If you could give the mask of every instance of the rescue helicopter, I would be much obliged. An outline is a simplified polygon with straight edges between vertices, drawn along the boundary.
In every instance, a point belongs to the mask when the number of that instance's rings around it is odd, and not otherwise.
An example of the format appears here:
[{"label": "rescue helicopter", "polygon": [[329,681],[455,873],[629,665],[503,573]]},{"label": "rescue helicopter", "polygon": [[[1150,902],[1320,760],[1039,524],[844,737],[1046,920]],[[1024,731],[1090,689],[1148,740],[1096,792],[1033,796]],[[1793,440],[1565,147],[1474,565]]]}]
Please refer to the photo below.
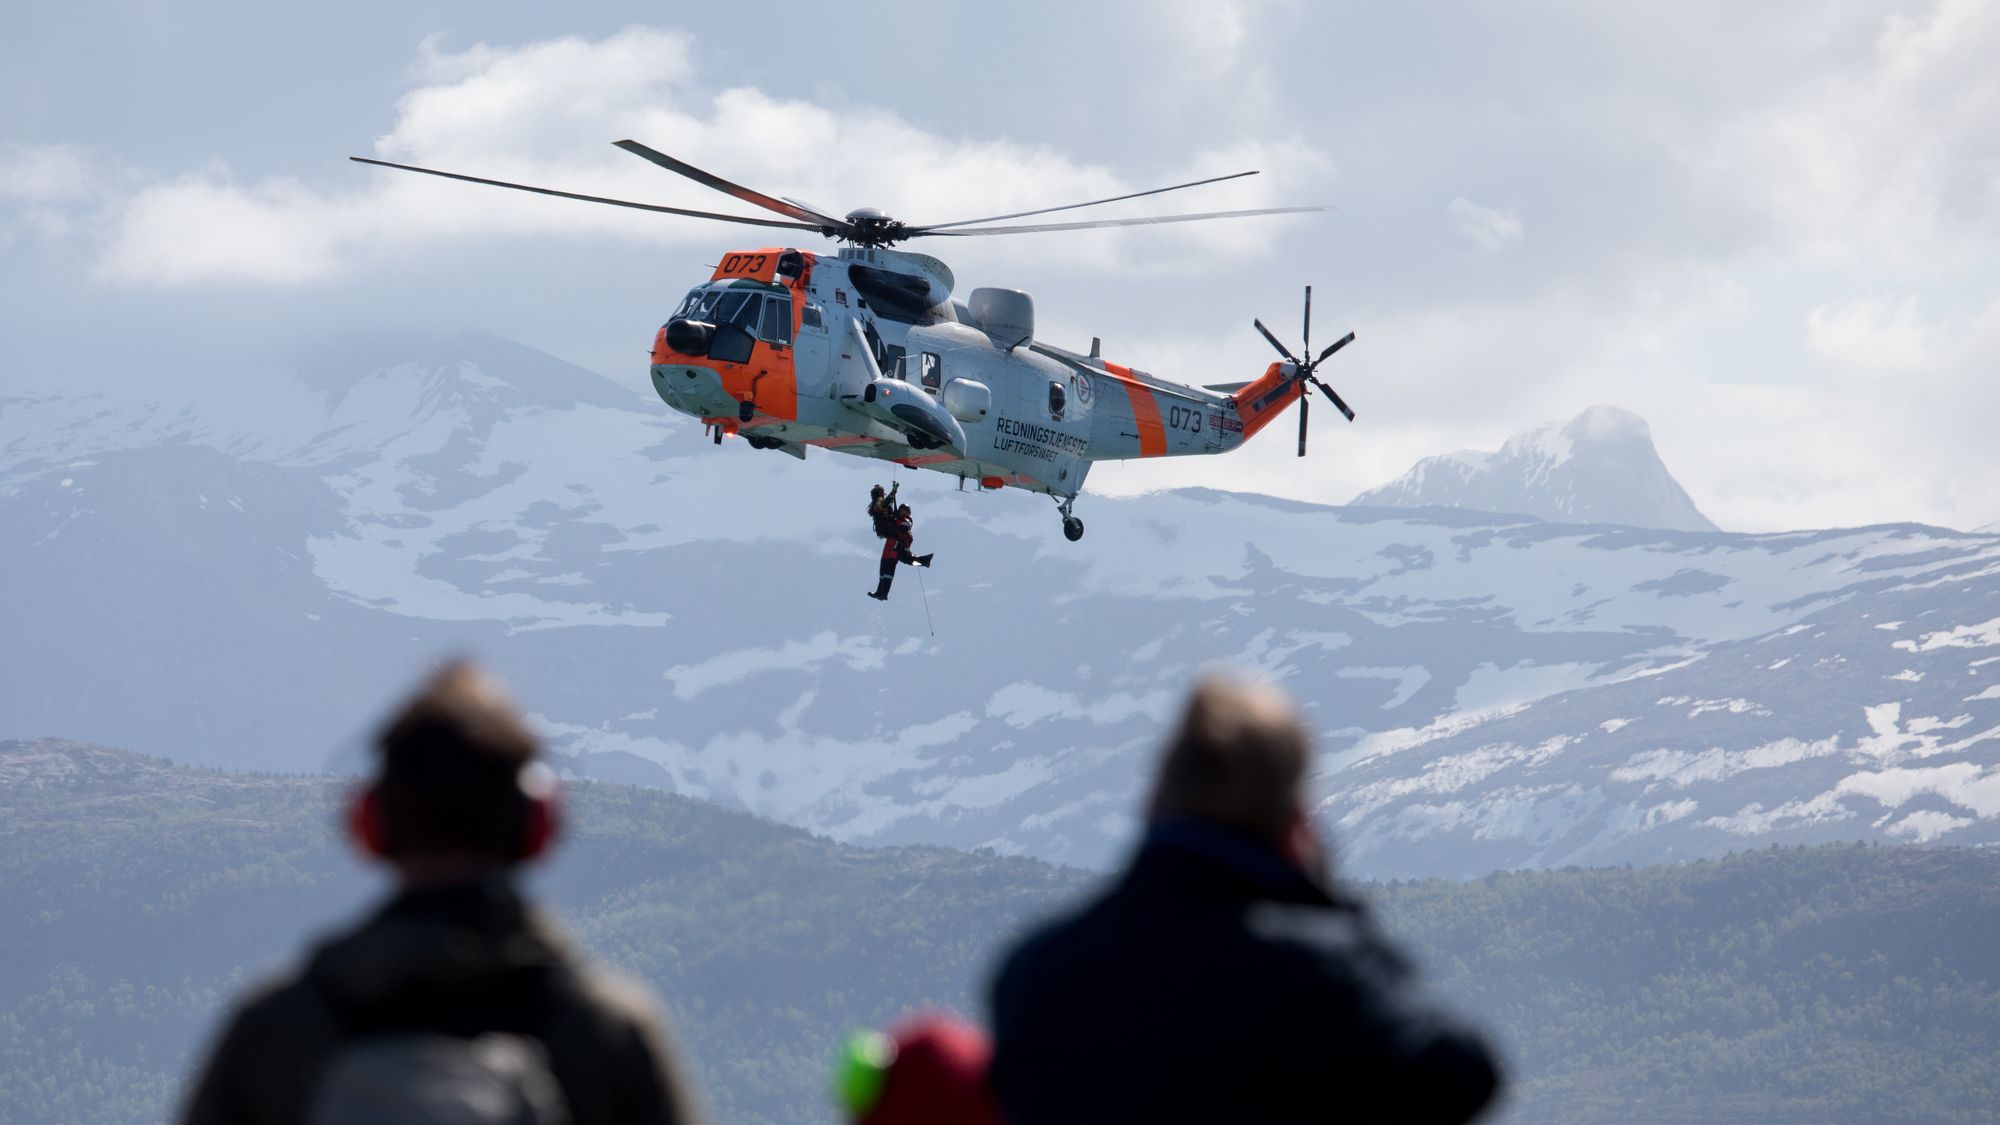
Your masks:
[{"label": "rescue helicopter", "polygon": [[1350,331],[1315,356],[1310,349],[1311,287],[1305,289],[1304,348],[1296,355],[1259,321],[1252,323],[1282,356],[1253,380],[1192,386],[1165,380],[1104,358],[1097,340],[1082,354],[1037,339],[1033,298],[1016,288],[974,288],[961,302],[950,267],[933,256],[894,248],[911,239],[1019,234],[1187,222],[1319,211],[1322,207],[1288,207],[1029,224],[1009,221],[1188,189],[1256,174],[1242,172],[1096,200],[971,219],[910,225],[870,206],[837,217],[796,200],[773,197],[715,175],[629,139],[616,147],[777,217],[728,214],[595,196],[361,157],[353,161],[450,179],[644,211],[819,235],[843,244],[832,254],[785,245],[724,253],[709,279],[689,292],[655,334],[651,355],[651,384],[667,406],[700,419],[716,445],[727,435],[802,459],[816,447],[942,473],[981,489],[1020,488],[1054,498],[1067,539],[1080,540],[1085,528],[1072,508],[1093,462],[1224,453],[1242,444],[1299,401],[1298,455],[1305,456],[1309,390],[1317,387],[1351,423],[1356,414],[1316,370],[1356,336]]}]

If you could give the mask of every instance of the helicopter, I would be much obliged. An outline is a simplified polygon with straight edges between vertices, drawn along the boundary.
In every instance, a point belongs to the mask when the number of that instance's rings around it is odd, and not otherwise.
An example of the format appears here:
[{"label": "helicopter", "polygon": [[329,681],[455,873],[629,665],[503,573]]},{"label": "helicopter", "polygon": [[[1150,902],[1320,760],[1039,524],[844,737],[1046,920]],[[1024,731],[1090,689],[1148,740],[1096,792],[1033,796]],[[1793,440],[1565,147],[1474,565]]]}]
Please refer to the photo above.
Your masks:
[{"label": "helicopter", "polygon": [[650,355],[652,386],[668,407],[700,419],[715,444],[730,436],[802,459],[814,447],[942,473],[986,491],[1017,487],[1054,498],[1067,539],[1080,540],[1085,527],[1072,508],[1093,462],[1222,453],[1240,446],[1298,401],[1298,456],[1305,456],[1310,390],[1317,387],[1351,423],[1356,414],[1316,370],[1356,337],[1351,331],[1314,356],[1310,348],[1311,286],[1305,288],[1303,349],[1296,355],[1257,319],[1252,324],[1281,355],[1253,380],[1197,386],[1179,384],[1105,359],[1098,339],[1082,354],[1037,340],[1033,297],[1017,288],[975,288],[961,302],[950,267],[936,257],[895,248],[910,239],[1018,234],[1228,219],[1325,210],[1309,206],[1026,224],[1014,220],[1161,194],[1258,174],[1241,172],[1096,200],[950,222],[907,224],[871,206],[838,217],[794,199],[767,196],[629,139],[616,147],[778,217],[736,215],[594,196],[361,157],[356,162],[490,186],[679,216],[811,233],[842,243],[833,254],[781,245],[724,253],[708,281],[693,288],[656,332]]}]

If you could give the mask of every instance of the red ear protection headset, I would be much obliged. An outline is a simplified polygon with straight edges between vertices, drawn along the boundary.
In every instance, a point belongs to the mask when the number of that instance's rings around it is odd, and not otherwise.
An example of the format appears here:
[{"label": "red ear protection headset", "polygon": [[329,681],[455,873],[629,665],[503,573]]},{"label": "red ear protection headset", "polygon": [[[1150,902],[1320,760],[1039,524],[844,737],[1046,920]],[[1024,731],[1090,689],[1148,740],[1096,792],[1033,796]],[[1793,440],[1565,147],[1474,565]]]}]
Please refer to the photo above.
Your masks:
[{"label": "red ear protection headset", "polygon": [[[525,862],[541,857],[560,836],[562,815],[559,787],[555,773],[542,763],[536,762],[523,767],[517,779],[523,804],[521,837],[513,860]],[[346,825],[349,836],[359,848],[371,857],[387,860],[396,858],[387,838],[386,823],[377,786],[372,783],[359,787],[347,808]]]}]

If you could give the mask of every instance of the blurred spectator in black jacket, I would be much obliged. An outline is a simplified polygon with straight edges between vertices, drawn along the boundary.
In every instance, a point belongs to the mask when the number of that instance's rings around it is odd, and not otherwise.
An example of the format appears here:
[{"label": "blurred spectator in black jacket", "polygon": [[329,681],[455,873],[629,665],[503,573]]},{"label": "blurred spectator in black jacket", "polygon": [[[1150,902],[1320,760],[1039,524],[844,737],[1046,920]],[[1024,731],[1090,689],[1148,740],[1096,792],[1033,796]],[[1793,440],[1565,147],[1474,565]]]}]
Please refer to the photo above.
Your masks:
[{"label": "blurred spectator in black jacket", "polygon": [[995,1046],[992,1081],[1010,1125],[1074,1122],[1464,1122],[1487,1106],[1500,1082],[1496,1060],[1481,1039],[1420,989],[1409,963],[1382,937],[1361,904],[1334,887],[1306,809],[1304,787],[1310,756],[1305,732],[1288,700],[1275,689],[1210,678],[1197,686],[1158,771],[1143,841],[1128,870],[1097,901],[1031,935],[1005,959],[991,993]]}]

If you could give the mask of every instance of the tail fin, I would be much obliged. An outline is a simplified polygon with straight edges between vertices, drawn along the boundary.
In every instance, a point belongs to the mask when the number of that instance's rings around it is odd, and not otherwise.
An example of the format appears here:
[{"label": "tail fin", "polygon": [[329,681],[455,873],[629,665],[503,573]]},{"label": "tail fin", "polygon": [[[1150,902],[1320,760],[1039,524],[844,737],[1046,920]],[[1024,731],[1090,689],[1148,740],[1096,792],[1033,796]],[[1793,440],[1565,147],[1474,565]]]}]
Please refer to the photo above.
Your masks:
[{"label": "tail fin", "polygon": [[1286,372],[1287,363],[1272,362],[1263,376],[1245,385],[1230,397],[1243,427],[1243,438],[1247,441],[1300,397],[1301,382]]}]

